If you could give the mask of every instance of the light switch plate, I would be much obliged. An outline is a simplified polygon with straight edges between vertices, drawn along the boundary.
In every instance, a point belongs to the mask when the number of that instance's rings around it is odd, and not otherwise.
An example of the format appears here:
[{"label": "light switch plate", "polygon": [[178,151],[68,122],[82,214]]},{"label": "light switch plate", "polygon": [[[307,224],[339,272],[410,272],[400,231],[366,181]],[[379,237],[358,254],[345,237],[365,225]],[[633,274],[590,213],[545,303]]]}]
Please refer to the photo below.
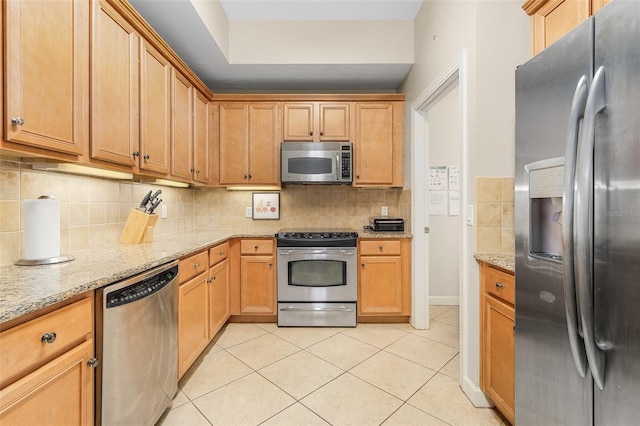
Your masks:
[{"label": "light switch plate", "polygon": [[245,217],[248,218],[252,218],[252,207],[248,207],[250,206],[246,207],[245,208]]},{"label": "light switch plate", "polygon": [[164,203],[161,207],[161,216],[159,216],[163,219],[166,219],[167,217],[167,205],[165,204]]},{"label": "light switch plate", "polygon": [[388,206],[382,206],[381,209],[381,216],[388,216]]},{"label": "light switch plate", "polygon": [[465,215],[466,225],[469,226],[473,226],[474,224],[474,206],[472,205],[467,205],[466,208]]}]

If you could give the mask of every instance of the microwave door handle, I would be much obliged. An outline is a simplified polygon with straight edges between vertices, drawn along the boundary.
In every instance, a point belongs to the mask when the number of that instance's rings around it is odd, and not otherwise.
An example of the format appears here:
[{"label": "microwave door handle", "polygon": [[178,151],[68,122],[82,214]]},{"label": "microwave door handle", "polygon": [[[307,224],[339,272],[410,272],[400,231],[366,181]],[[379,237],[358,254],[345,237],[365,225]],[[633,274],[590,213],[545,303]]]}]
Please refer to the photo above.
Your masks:
[{"label": "microwave door handle", "polygon": [[335,171],[336,180],[340,179],[339,178],[340,172],[340,154],[338,151],[335,156],[336,158],[336,173]]},{"label": "microwave door handle", "polygon": [[564,274],[563,281],[565,301],[565,310],[570,347],[574,362],[578,372],[582,378],[586,377],[587,367],[584,344],[580,336],[581,332],[578,320],[580,316],[579,308],[576,299],[576,287],[574,271],[574,245],[573,236],[574,220],[573,222],[576,155],[580,122],[584,116],[585,107],[588,93],[587,78],[583,75],[577,83],[571,107],[566,143],[564,173],[564,194],[562,208],[563,216],[562,225],[563,260]]}]

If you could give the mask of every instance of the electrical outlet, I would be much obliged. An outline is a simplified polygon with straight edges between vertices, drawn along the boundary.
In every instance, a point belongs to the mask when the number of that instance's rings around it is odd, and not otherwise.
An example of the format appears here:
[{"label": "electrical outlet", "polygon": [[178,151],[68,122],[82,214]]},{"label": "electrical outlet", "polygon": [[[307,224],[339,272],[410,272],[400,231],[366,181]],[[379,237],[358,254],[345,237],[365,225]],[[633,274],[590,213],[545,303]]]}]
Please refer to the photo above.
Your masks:
[{"label": "electrical outlet", "polygon": [[381,216],[388,216],[388,206],[382,206],[381,209]]},{"label": "electrical outlet", "polygon": [[245,207],[245,217],[248,218],[252,218],[252,207]]},{"label": "electrical outlet", "polygon": [[164,203],[161,207],[161,216],[159,216],[163,219],[166,219],[167,217],[167,205],[165,204]]}]

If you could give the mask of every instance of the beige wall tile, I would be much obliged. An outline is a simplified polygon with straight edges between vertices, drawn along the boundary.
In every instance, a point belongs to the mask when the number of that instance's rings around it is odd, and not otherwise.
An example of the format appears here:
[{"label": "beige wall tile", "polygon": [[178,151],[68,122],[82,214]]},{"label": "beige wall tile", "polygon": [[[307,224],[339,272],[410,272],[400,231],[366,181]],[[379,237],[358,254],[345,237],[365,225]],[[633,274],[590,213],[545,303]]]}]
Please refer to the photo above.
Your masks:
[{"label": "beige wall tile", "polygon": [[[20,174],[19,170],[15,169],[6,169],[2,168],[4,169],[0,169],[0,200],[20,200]],[[10,164],[12,163],[6,162],[0,162],[3,164]]]},{"label": "beige wall tile", "polygon": [[503,228],[515,228],[515,215],[514,202],[502,202],[502,224]]},{"label": "beige wall tile", "polygon": [[0,200],[0,232],[16,232],[20,230],[20,209],[21,201],[16,201]]},{"label": "beige wall tile", "polygon": [[89,202],[69,202],[69,227],[80,226],[84,226],[89,225]]},{"label": "beige wall tile", "polygon": [[492,228],[478,227],[476,237],[476,251],[482,253],[501,253],[503,241],[502,240],[502,228]]},{"label": "beige wall tile", "polygon": [[511,177],[503,177],[503,193],[502,197],[504,202],[511,202],[515,201],[515,178]]},{"label": "beige wall tile", "polygon": [[14,263],[20,259],[20,233],[17,231],[13,232],[0,232],[0,264],[7,264]]},{"label": "beige wall tile", "polygon": [[477,208],[477,219],[476,217],[478,227],[502,227],[503,205],[499,202],[494,203],[478,203]]},{"label": "beige wall tile", "polygon": [[476,182],[477,184],[477,203],[486,202],[498,202],[502,201],[502,178],[498,177],[478,177]]},{"label": "beige wall tile", "polygon": [[503,228],[502,233],[502,253],[511,254],[515,253],[515,228]]}]

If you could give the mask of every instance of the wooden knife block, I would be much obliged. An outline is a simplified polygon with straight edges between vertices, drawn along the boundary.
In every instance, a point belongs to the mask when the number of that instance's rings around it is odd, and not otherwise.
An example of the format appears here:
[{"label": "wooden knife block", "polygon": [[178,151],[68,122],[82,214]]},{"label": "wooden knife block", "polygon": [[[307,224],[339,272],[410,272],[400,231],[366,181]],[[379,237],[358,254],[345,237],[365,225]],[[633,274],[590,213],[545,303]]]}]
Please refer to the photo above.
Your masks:
[{"label": "wooden knife block", "polygon": [[159,217],[155,214],[148,214],[136,209],[132,209],[126,222],[118,243],[127,244],[132,244],[152,242],[153,240],[153,229]]}]

